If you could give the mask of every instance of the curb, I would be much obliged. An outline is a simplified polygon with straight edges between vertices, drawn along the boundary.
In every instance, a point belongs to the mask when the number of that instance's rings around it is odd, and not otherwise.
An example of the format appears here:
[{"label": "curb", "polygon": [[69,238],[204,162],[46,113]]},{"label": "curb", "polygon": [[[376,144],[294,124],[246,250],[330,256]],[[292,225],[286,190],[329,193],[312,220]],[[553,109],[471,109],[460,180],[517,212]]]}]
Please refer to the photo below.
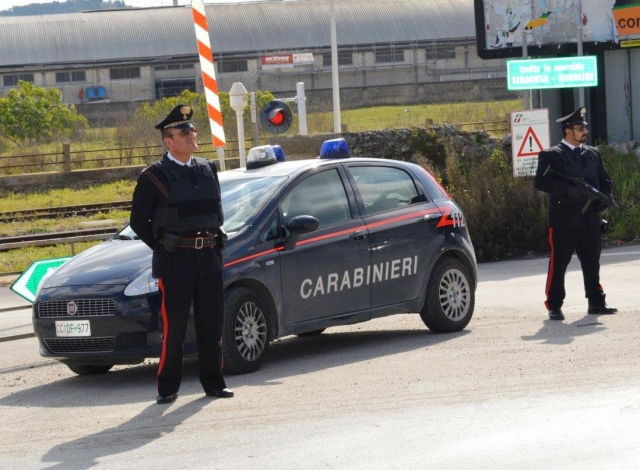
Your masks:
[{"label": "curb", "polygon": [[0,313],[10,311],[26,309],[30,309],[34,306],[31,305],[27,305],[29,306],[22,306],[8,307],[0,308]]},{"label": "curb", "polygon": [[0,337],[0,343],[6,342],[23,339],[34,337],[35,337],[35,333],[25,333],[27,334],[22,334],[4,337]]}]

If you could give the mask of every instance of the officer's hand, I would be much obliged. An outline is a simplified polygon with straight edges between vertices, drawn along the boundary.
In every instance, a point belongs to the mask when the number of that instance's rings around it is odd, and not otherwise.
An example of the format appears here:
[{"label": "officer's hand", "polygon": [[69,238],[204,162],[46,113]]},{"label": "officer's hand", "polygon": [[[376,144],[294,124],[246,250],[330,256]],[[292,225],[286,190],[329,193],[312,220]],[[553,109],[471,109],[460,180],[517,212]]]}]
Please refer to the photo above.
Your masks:
[{"label": "officer's hand", "polygon": [[590,195],[589,191],[583,188],[576,186],[570,185],[566,187],[566,193],[567,197],[574,198],[580,198],[585,199],[589,197]]},{"label": "officer's hand", "polygon": [[222,248],[226,247],[228,241],[228,237],[226,233],[222,228],[218,228],[217,233],[219,246]]}]

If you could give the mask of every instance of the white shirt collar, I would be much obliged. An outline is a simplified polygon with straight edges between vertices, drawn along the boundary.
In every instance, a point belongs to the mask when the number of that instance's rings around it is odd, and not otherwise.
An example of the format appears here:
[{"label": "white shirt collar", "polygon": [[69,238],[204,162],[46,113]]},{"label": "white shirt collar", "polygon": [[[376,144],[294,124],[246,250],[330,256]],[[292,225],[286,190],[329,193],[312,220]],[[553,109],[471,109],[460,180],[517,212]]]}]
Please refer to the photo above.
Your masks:
[{"label": "white shirt collar", "polygon": [[177,159],[169,152],[167,152],[167,157],[172,161],[182,166],[190,166],[192,162],[192,158],[194,157],[190,157],[189,161],[185,163]]},{"label": "white shirt collar", "polygon": [[582,146],[581,145],[576,147],[565,140],[563,138],[562,143],[564,144],[571,149],[574,150],[577,148],[582,148]]}]

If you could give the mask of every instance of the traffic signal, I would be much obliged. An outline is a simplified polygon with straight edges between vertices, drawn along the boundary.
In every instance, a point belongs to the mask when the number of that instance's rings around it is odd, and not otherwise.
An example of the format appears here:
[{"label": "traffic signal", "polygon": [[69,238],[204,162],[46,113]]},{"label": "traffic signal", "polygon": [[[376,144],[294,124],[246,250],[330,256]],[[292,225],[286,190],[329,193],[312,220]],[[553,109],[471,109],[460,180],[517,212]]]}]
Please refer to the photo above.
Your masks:
[{"label": "traffic signal", "polygon": [[264,129],[268,132],[276,134],[282,133],[289,129],[293,121],[293,116],[289,107],[285,102],[278,100],[273,100],[265,105],[261,111],[260,116],[261,123]]}]

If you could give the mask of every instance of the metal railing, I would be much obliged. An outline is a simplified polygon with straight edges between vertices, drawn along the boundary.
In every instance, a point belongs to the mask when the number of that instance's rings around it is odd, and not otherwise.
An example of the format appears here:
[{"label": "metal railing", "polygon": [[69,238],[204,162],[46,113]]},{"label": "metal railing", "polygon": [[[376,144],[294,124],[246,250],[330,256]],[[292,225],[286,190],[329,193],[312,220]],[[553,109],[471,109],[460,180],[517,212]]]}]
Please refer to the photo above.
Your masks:
[{"label": "metal railing", "polygon": [[[161,146],[157,145],[81,150],[72,150],[71,144],[64,143],[60,152],[4,156],[0,156],[0,175],[10,175],[46,172],[68,172],[79,169],[114,168],[125,166],[149,164],[158,159],[162,151]],[[227,141],[225,148],[225,162],[229,161],[232,167],[239,161],[238,141]],[[196,155],[216,161],[218,157],[212,143],[200,143]]]}]

